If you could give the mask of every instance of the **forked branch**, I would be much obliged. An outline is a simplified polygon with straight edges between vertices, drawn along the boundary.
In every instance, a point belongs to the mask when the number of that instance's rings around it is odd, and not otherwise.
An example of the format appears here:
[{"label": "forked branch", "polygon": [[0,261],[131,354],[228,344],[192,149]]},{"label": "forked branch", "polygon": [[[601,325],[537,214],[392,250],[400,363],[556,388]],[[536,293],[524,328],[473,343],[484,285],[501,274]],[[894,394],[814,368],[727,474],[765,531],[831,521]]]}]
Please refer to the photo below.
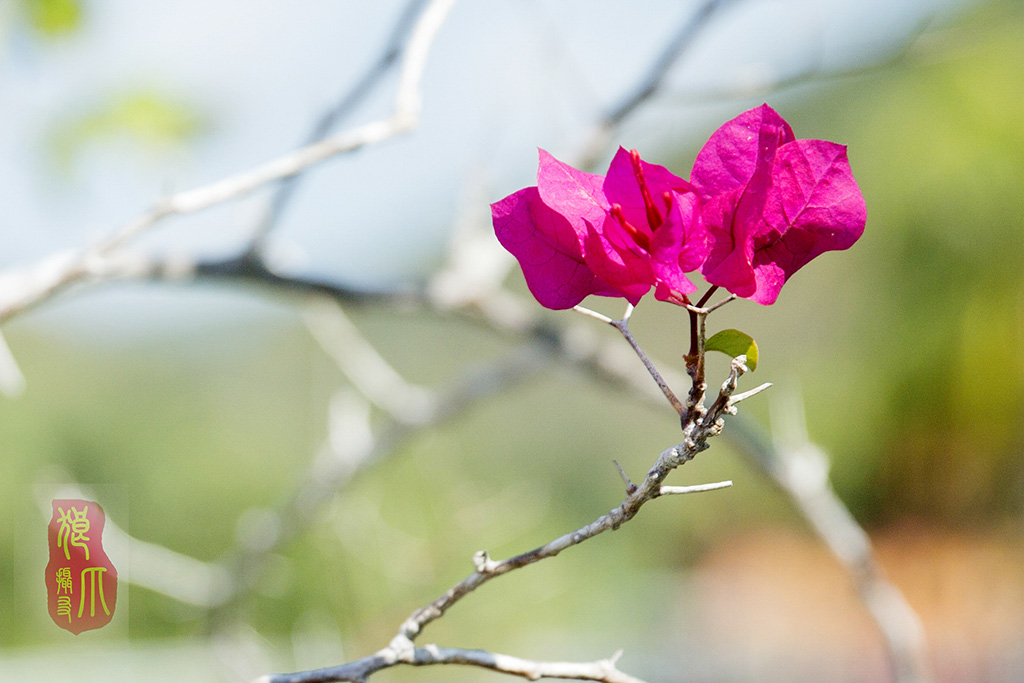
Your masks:
[{"label": "forked branch", "polygon": [[[551,557],[607,531],[617,529],[637,515],[644,504],[661,496],[715,490],[729,486],[731,482],[692,487],[673,487],[664,485],[664,481],[673,470],[689,461],[708,447],[707,440],[722,431],[722,414],[735,411],[731,401],[739,379],[746,370],[742,357],[733,361],[729,376],[723,384],[716,400],[708,410],[692,411],[690,421],[683,425],[684,441],[662,452],[639,484],[628,483],[626,497],[617,507],[588,524],[529,551],[500,561],[493,561],[484,550],[473,557],[474,571],[429,604],[415,611],[402,625],[390,645],[372,656],[339,667],[264,677],[264,683],[324,683],[328,681],[363,681],[374,672],[401,664],[459,663],[480,666],[532,679],[544,676],[611,682],[639,680],[620,672],[612,664],[541,664],[481,651],[452,650],[431,645],[416,649],[414,642],[427,625],[440,618],[459,601],[492,579]],[[645,363],[656,377],[660,377],[648,359]],[[591,311],[583,312],[599,319],[605,317]],[[635,341],[630,345],[645,358]],[[631,309],[621,322],[623,331]]]}]

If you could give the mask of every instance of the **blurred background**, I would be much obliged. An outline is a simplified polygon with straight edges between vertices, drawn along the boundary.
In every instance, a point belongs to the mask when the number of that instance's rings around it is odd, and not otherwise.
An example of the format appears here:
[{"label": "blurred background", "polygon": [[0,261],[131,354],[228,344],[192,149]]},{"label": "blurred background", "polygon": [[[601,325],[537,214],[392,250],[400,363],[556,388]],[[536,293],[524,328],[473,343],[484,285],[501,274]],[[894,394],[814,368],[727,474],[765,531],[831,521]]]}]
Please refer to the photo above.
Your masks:
[{"label": "blurred background", "polygon": [[[413,133],[307,171],[262,248],[275,269],[367,292],[421,291],[451,260],[451,246],[490,230],[486,204],[534,181],[537,146],[573,162],[599,144],[597,168],[622,144],[685,177],[702,142],[723,121],[766,100],[790,122],[798,136],[844,142],[869,207],[866,234],[850,252],[826,254],[796,275],[772,308],[736,301],[709,319],[711,330],[737,326],[757,338],[761,362],[745,388],[770,380],[776,386],[740,408],[768,430],[802,403],[809,437],[831,457],[833,486],[874,542],[880,564],[921,618],[936,681],[1018,681],[1024,676],[1024,362],[1018,353],[1024,325],[1024,7],[1013,1],[812,2],[752,0],[715,3],[652,97],[599,138],[593,132],[637,88],[679,28],[691,24],[703,2],[488,1],[456,4],[427,60],[420,127]],[[425,428],[400,424],[360,396],[360,388],[310,333],[334,313],[309,314],[307,296],[239,278],[124,278],[72,292],[12,318],[1,330],[16,364],[3,360],[0,406],[0,680],[247,680],[262,674],[343,663],[384,647],[405,617],[472,571],[470,556],[484,547],[497,559],[527,550],[598,517],[622,500],[613,457],[636,479],[679,437],[673,412],[549,356],[502,366],[525,340],[470,315],[391,300],[342,305],[363,338],[410,384],[442,390],[503,367],[516,381],[469,397],[447,418]],[[78,0],[9,0],[0,7],[0,269],[18,268],[108,234],[167,193],[209,183],[294,149],[372,66],[412,3]],[[651,681],[891,681],[884,643],[840,565],[761,470],[723,438],[674,475],[678,484],[733,479],[731,490],[655,501],[627,527],[484,587],[428,628],[421,642],[492,650],[538,660],[595,660],[624,648],[621,669]],[[101,503],[120,533],[105,542],[123,581],[111,625],[75,637],[49,621],[43,582],[49,500],[68,490]],[[241,253],[275,197],[271,187],[201,214],[168,220],[130,246],[146,259],[214,263]],[[683,311],[651,300],[638,306],[631,328],[647,352],[680,373],[689,328]],[[394,69],[371,78],[375,88],[336,125],[338,130],[388,115],[397,79]],[[498,680],[498,673],[440,667],[382,671],[373,680]],[[618,344],[614,331],[570,312],[548,313],[529,300],[526,310],[556,325],[583,325],[599,340]],[[379,447],[352,475],[328,455],[374,439]],[[511,268],[504,287],[527,298],[520,272]],[[717,385],[727,365],[716,360],[710,380]],[[618,316],[617,301],[593,305]]]}]

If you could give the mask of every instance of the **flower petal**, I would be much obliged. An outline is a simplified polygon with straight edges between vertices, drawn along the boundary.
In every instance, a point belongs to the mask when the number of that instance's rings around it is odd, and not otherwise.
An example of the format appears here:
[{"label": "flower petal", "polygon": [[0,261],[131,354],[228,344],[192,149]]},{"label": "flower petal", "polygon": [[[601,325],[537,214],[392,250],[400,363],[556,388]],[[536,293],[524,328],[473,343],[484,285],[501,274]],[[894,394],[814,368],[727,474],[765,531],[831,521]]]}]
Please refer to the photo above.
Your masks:
[{"label": "flower petal", "polygon": [[720,127],[708,140],[696,157],[691,175],[691,183],[699,189],[705,199],[711,196],[721,194],[747,185],[759,169],[763,173],[769,169],[778,146],[796,140],[792,129],[776,111],[764,104],[740,115]]},{"label": "flower petal", "polygon": [[537,187],[527,187],[491,205],[493,223],[498,241],[520,262],[529,290],[543,306],[553,309],[564,309],[574,307],[590,294],[618,295],[616,291],[598,279],[583,261],[580,240],[568,221],[541,202]]},{"label": "flower petal", "polygon": [[601,224],[610,206],[605,198],[602,188],[604,177],[599,175],[583,172],[559,161],[544,150],[539,149],[538,189],[541,200],[552,210],[562,215],[570,224],[581,243],[587,234],[587,224]]},{"label": "flower petal", "polygon": [[710,247],[709,255],[700,270],[707,282],[719,286],[740,297],[750,297],[757,289],[752,265],[753,245],[746,225],[735,221],[737,206],[742,196],[742,188],[738,188],[711,198],[702,208],[702,221],[708,232]]},{"label": "flower petal", "polygon": [[679,298],[672,295],[686,295],[696,291],[696,287],[684,274],[696,270],[705,260],[709,252],[707,233],[701,221],[699,200],[692,191],[685,194],[672,194],[672,203],[663,223],[654,234],[651,244],[651,266],[659,286],[654,296],[660,300]]},{"label": "flower petal", "polygon": [[780,147],[773,172],[773,187],[766,200],[764,216],[767,225],[781,233],[794,229],[812,232],[815,236],[816,255],[825,251],[849,248],[862,235],[866,220],[865,202],[850,168],[845,146],[822,140],[799,140]]},{"label": "flower petal", "polygon": [[826,251],[848,249],[862,235],[866,221],[865,202],[849,167],[845,146],[821,140],[799,140],[779,148],[773,175],[773,184],[765,203],[764,214],[766,236],[756,236],[753,263],[758,292],[751,299],[767,305],[773,303],[786,280],[811,260]]},{"label": "flower petal", "polygon": [[596,276],[616,289],[634,305],[648,292],[654,280],[650,257],[644,250],[637,245],[612,216],[607,215],[599,228],[592,225],[584,242],[585,262]]},{"label": "flower petal", "polygon": [[771,187],[776,156],[780,147],[795,139],[791,128],[772,108],[765,104],[742,114],[717,129],[695,159],[691,180],[706,199],[702,218],[712,240],[712,249],[701,271],[709,283],[724,287],[735,295],[748,298],[756,295],[757,285],[753,266],[754,238],[769,233],[762,216],[766,199]]}]

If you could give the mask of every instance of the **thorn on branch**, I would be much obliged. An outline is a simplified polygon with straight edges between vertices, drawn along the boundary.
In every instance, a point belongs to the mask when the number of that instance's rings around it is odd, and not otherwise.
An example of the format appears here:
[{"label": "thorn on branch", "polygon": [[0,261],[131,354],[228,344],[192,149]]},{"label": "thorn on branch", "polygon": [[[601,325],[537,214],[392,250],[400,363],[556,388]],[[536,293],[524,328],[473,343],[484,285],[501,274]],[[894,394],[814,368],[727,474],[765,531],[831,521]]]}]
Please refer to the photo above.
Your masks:
[{"label": "thorn on branch", "polygon": [[624,470],[618,462],[619,461],[613,459],[612,461],[626,485],[626,489],[627,495],[631,495],[636,492],[637,488],[635,484],[630,479]]}]

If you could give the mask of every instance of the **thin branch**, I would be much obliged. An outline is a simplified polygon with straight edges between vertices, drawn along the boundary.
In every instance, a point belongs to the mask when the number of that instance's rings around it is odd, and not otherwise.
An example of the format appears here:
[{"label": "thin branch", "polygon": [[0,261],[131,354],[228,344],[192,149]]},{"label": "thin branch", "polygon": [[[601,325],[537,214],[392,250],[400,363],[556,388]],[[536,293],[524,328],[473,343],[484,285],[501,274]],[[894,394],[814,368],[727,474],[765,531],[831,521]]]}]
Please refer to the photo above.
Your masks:
[{"label": "thin branch", "polygon": [[615,323],[613,319],[600,313],[579,305],[572,307],[575,311],[593,318],[601,322],[611,325]]},{"label": "thin branch", "polygon": [[771,382],[766,382],[750,390],[732,396],[729,402],[730,407],[738,403],[762,392],[773,386]]},{"label": "thin branch", "polygon": [[[499,561],[492,561],[483,550],[474,556],[474,572],[426,606],[413,613],[402,625],[389,647],[372,656],[347,665],[311,672],[272,676],[265,679],[268,683],[302,683],[334,681],[362,681],[373,672],[400,663],[416,663],[401,658],[401,653],[413,651],[413,643],[427,625],[440,618],[459,601],[492,579],[559,554],[563,551],[607,531],[616,529],[636,516],[643,505],[663,495],[661,483],[669,473],[708,447],[706,440],[719,432],[719,426],[711,422],[692,425],[691,436],[685,443],[674,446],[662,452],[642,483],[630,490],[620,505],[592,522],[530,551]],[[633,677],[617,678],[595,678],[583,676],[583,680],[622,681],[636,681]],[[679,486],[668,489],[667,494],[680,493]],[[704,490],[713,490],[725,484],[714,484]]]},{"label": "thin branch", "polygon": [[387,118],[357,127],[296,150],[274,160],[209,185],[176,194],[162,200],[152,209],[136,218],[96,245],[74,252],[59,254],[21,272],[7,275],[0,290],[0,309],[0,323],[48,299],[67,288],[103,270],[102,260],[168,216],[194,213],[242,196],[271,182],[290,177],[329,158],[389,139],[412,130],[418,122],[421,104],[420,85],[430,47],[455,0],[433,0],[420,17],[410,37],[402,65],[392,114]]},{"label": "thin branch", "polygon": [[613,459],[612,461],[618,473],[625,484],[627,493],[631,493],[636,489],[636,485],[631,480],[625,471],[617,460]]},{"label": "thin branch", "polygon": [[691,387],[684,410],[681,414],[683,425],[699,416],[704,409],[704,401],[707,387],[705,375],[706,318],[709,313],[706,309],[686,305],[689,315],[691,346],[685,357],[687,373],[691,376]]},{"label": "thin branch", "polygon": [[734,294],[730,294],[728,297],[706,309],[708,314],[715,311],[729,303],[736,300],[737,296]]},{"label": "thin branch", "polygon": [[628,327],[628,319],[619,320],[609,323],[620,332],[629,344],[643,364],[661,391],[678,415],[682,416],[686,409],[671,389],[660,373],[632,335]]},{"label": "thin branch", "polygon": [[344,665],[292,674],[276,674],[261,677],[252,683],[326,683],[332,681],[346,681],[361,683],[378,671],[398,665],[424,666],[441,664],[474,666],[524,678],[531,681],[545,678],[596,681],[607,683],[645,683],[640,679],[626,674],[616,669],[616,662],[621,652],[608,659],[594,662],[539,662],[482,650],[470,650],[429,645],[419,648],[401,643],[395,643],[373,655]]},{"label": "thin branch", "polygon": [[[926,57],[934,46],[926,44],[925,38],[940,31],[931,30],[937,21],[938,13],[923,17],[902,42],[898,50],[878,62],[841,69],[826,70],[818,63],[782,78],[769,79],[757,84],[744,83],[726,84],[717,88],[704,88],[698,91],[679,91],[665,95],[664,99],[672,103],[693,105],[698,104],[710,104],[776,93],[810,84],[821,84],[870,75],[902,65],[914,65],[915,58]],[[947,54],[958,54],[959,50],[949,49]]]},{"label": "thin branch", "polygon": [[[730,376],[723,384],[718,398],[710,410],[692,412],[690,423],[683,423],[684,442],[663,451],[639,485],[633,485],[622,472],[627,485],[626,497],[619,506],[590,523],[530,551],[499,561],[492,560],[485,551],[478,552],[473,559],[474,571],[428,605],[415,611],[402,625],[390,645],[373,656],[351,664],[324,670],[270,677],[271,683],[292,683],[304,681],[364,680],[374,671],[399,663],[416,663],[414,641],[428,625],[444,616],[453,606],[478,588],[496,577],[558,555],[563,551],[607,531],[616,529],[636,516],[643,505],[660,496],[713,490],[731,485],[727,482],[695,487],[666,487],[662,484],[669,473],[708,447],[707,440],[720,433],[722,427],[721,414],[727,410],[734,410],[729,402],[740,377],[746,370],[741,357],[733,361]],[[657,380],[661,378],[628,332],[628,320],[633,310],[629,307],[621,321],[612,321],[633,347]],[[536,677],[536,669],[530,675],[515,669],[506,672]],[[585,309],[583,313],[602,319],[600,315]],[[601,678],[589,680],[606,680],[607,671],[603,671]]]},{"label": "thin branch", "polygon": [[[337,103],[321,115],[304,144],[311,145],[322,140],[367,97],[383,82],[383,76],[395,65],[402,54],[411,29],[425,4],[425,0],[412,0],[406,4],[394,25],[381,54]],[[295,174],[279,182],[267,211],[257,225],[251,238],[250,251],[257,254],[261,253],[267,236],[277,224],[294,194],[300,174]]]},{"label": "thin branch", "polygon": [[[791,501],[810,526],[837,557],[858,588],[858,593],[884,639],[898,683],[928,683],[933,680],[927,662],[927,649],[920,620],[897,587],[887,579],[875,559],[870,540],[832,488],[828,480],[827,458],[816,448],[782,451],[771,442],[754,422],[741,416],[729,417],[729,429],[725,431],[726,440],[759,466]],[[620,357],[617,349],[594,341],[584,347],[587,351],[579,352],[581,330],[553,329],[548,324],[544,329],[545,336],[556,335],[563,358],[593,377],[647,399],[654,405],[661,405],[661,395],[648,382],[638,382],[623,364],[613,359]],[[731,414],[734,404],[767,388],[765,384],[744,393],[734,394],[729,390],[730,378],[723,389],[724,398],[717,401],[713,410]],[[530,334],[540,323],[521,314],[513,318],[499,317],[491,321],[495,329],[508,331],[509,320],[516,320],[518,332]],[[492,308],[482,305],[478,310],[486,314]],[[814,477],[800,476],[800,472],[817,473]],[[740,372],[741,362],[733,365],[733,372]]]},{"label": "thin branch", "polygon": [[607,145],[612,133],[616,129],[641,106],[657,94],[661,89],[671,69],[685,54],[687,50],[720,10],[728,4],[729,0],[706,0],[688,20],[682,24],[661,51],[638,86],[605,114],[592,132],[581,156],[580,167],[585,168],[591,167]]},{"label": "thin branch", "polygon": [[[725,433],[727,440],[765,471],[837,557],[858,588],[858,593],[884,639],[898,683],[928,683],[933,680],[927,664],[927,649],[919,619],[898,588],[888,581],[875,559],[870,540],[828,483],[827,463],[820,451],[803,449],[803,456],[780,452],[751,420],[738,416],[729,418],[729,428]],[[521,311],[514,316],[498,315],[484,321],[500,331],[543,335],[558,340],[562,358],[593,377],[647,399],[655,405],[661,404],[662,395],[649,382],[639,382],[622,362],[618,348],[592,340],[580,342],[586,330],[575,328],[555,328]],[[734,395],[730,386],[735,381],[731,374],[707,419],[717,424],[721,415],[733,412],[734,404],[766,389],[765,385]],[[479,305],[477,310],[486,315],[498,306]],[[732,365],[736,379],[743,368],[742,359]],[[819,473],[803,484],[800,472]]]}]

